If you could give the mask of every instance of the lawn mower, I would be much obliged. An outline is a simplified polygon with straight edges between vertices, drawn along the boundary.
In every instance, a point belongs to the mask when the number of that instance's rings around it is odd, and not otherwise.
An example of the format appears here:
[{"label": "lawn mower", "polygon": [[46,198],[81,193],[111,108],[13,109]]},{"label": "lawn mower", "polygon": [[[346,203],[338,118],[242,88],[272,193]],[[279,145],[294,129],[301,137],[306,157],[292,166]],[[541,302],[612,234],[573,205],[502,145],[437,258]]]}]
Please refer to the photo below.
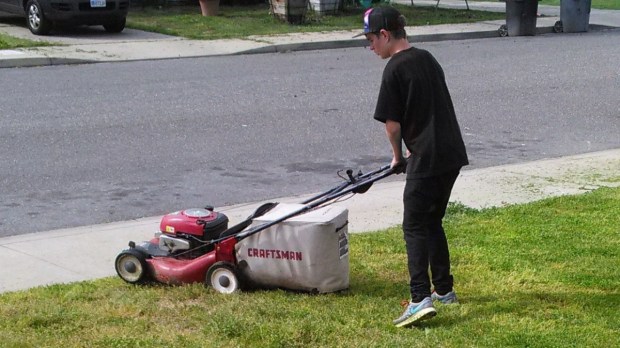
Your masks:
[{"label": "lawn mower", "polygon": [[[365,174],[360,171],[354,175],[352,170],[346,170],[346,176],[340,175],[344,181],[336,186],[296,204],[264,203],[244,220],[228,228],[228,217],[210,206],[179,211],[165,215],[161,220],[159,229],[151,240],[139,243],[129,242],[129,249],[124,250],[116,257],[115,268],[118,275],[126,282],[136,284],[156,282],[174,285],[201,282],[221,293],[231,293],[245,287],[258,286],[325,292],[348,287],[348,240],[346,228],[348,210],[330,205],[347,196],[366,192],[374,182],[393,174],[394,170],[388,165]],[[318,236],[315,231],[322,231]]]}]

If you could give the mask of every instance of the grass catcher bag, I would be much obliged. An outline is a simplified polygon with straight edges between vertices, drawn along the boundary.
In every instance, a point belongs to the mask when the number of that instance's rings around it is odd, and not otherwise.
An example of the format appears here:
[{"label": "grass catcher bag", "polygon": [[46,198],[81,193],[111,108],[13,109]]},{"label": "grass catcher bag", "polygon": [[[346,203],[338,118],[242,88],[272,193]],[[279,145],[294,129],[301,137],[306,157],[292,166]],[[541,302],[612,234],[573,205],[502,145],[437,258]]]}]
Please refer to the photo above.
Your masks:
[{"label": "grass catcher bag", "polygon": [[[349,288],[349,278],[348,221],[348,209],[335,206],[326,206],[286,220],[238,242],[235,249],[241,276],[254,286],[264,288],[281,288],[293,290],[323,293],[338,291]],[[254,220],[251,226],[257,226],[277,219],[304,206],[300,204],[279,204],[272,211]]]}]

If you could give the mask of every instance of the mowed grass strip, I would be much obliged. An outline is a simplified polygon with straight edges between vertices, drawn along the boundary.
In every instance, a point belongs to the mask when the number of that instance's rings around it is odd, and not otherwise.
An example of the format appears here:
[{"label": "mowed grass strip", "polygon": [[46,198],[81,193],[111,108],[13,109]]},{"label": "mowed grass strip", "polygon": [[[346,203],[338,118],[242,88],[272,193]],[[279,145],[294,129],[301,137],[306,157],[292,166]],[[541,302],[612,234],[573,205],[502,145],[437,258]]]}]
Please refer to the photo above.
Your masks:
[{"label": "mowed grass strip", "polygon": [[283,291],[259,291],[222,295],[199,284],[178,287],[160,286],[131,286],[116,277],[64,285],[56,285],[0,295],[0,335],[3,347],[366,347],[595,347],[616,346],[620,325],[620,188],[604,188],[584,195],[560,197],[533,203],[478,211],[457,204],[450,207],[445,225],[451,247],[454,275],[461,304],[449,306],[437,305],[439,316],[411,329],[396,329],[390,322],[401,313],[399,302],[407,297],[406,258],[401,229],[394,228],[374,233],[350,235],[351,284],[349,290],[336,294],[313,295]]},{"label": "mowed grass strip", "polygon": [[13,49],[17,48],[40,47],[44,46],[61,45],[59,44],[55,44],[42,41],[37,41],[25,39],[21,39],[0,33],[0,50]]}]

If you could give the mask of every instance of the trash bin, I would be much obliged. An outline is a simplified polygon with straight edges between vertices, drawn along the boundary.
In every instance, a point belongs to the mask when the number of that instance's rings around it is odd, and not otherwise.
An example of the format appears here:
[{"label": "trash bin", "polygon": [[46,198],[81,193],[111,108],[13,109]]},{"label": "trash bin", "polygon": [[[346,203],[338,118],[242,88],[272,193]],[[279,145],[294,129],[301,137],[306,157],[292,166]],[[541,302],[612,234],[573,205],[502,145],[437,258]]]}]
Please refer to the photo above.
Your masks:
[{"label": "trash bin", "polygon": [[[536,34],[536,25],[538,4],[538,0],[505,0],[506,6],[506,28],[508,36],[532,36]],[[502,32],[502,28],[500,28],[500,35]]]},{"label": "trash bin", "polygon": [[584,32],[588,31],[590,13],[591,9],[591,0],[561,0],[560,5],[560,16],[561,28],[563,32]]}]

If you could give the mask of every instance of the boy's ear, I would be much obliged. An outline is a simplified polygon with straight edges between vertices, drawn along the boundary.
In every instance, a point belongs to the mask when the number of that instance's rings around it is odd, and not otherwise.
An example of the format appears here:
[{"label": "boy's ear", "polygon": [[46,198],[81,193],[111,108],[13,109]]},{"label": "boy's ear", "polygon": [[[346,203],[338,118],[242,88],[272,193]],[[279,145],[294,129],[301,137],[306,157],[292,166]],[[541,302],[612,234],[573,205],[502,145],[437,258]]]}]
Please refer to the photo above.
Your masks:
[{"label": "boy's ear", "polygon": [[388,39],[389,39],[390,35],[390,34],[387,30],[383,29],[381,29],[379,33],[379,35],[380,35]]}]

